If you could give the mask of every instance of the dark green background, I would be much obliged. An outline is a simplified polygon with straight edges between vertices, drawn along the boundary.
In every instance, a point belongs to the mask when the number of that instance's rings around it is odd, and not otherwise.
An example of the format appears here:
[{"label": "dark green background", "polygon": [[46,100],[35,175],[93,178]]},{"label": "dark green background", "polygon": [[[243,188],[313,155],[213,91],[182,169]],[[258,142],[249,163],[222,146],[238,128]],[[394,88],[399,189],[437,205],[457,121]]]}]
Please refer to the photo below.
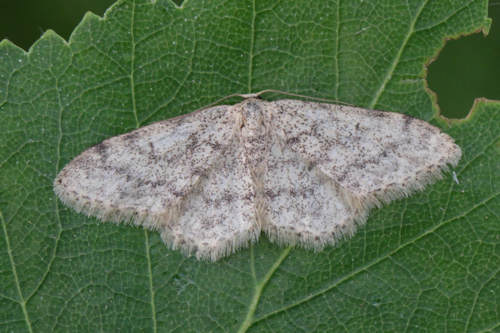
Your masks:
[{"label": "dark green background", "polygon": [[[438,103],[444,115],[451,118],[465,117],[472,105],[474,98],[483,97],[500,100],[500,67],[497,63],[500,59],[500,23],[500,2],[491,2],[489,9],[489,17],[494,19],[488,37],[480,33],[474,35],[448,41],[445,47],[434,62],[430,64],[428,74],[428,85],[438,95]],[[6,38],[26,49],[48,29],[54,30],[67,40],[73,29],[80,21],[87,10],[103,16],[104,11],[116,0],[53,0],[49,1],[31,0],[22,0],[14,1],[0,0],[0,40]],[[173,1],[178,3],[183,0]]]}]

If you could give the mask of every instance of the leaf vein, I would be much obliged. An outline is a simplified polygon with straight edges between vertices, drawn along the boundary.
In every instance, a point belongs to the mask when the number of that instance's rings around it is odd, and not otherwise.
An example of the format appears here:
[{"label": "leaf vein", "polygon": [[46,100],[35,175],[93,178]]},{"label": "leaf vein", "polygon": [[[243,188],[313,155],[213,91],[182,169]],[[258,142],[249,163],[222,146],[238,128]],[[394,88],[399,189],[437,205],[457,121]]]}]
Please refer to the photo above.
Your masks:
[{"label": "leaf vein", "polygon": [[458,219],[465,217],[476,209],[484,205],[496,197],[500,195],[500,192],[499,192],[483,200],[469,209],[468,211],[447,220],[425,231],[396,248],[380,258],[375,259],[364,265],[352,271],[351,273],[339,278],[329,285],[316,292],[276,310],[262,316],[254,320],[253,323],[256,323],[262,321],[280,313],[288,310],[305,303],[332,290],[340,285],[372,267],[388,259],[403,249],[419,240],[420,240],[431,234],[432,234],[442,227]]},{"label": "leaf vein", "polygon": [[335,78],[334,99],[338,101],[338,96],[339,84],[340,80],[339,75],[340,71],[339,70],[339,60],[338,58],[340,54],[339,50],[340,22],[340,4],[341,0],[338,0],[336,4],[336,19],[335,40],[335,58],[334,56],[335,62]]},{"label": "leaf vein", "polygon": [[464,332],[465,332],[469,331],[469,327],[471,323],[473,314],[474,314],[476,307],[478,301],[479,295],[483,289],[487,284],[493,280],[493,278],[497,276],[500,271],[500,268],[496,269],[492,275],[485,281],[480,285],[474,296],[474,298],[472,302],[471,307],[469,314],[465,323]]},{"label": "leaf vein", "polygon": [[383,80],[379,88],[376,92],[369,105],[369,108],[373,109],[377,104],[381,96],[385,90],[386,86],[391,79],[393,75],[395,70],[401,59],[404,50],[408,42],[415,31],[415,25],[423,10],[427,4],[429,0],[424,0],[418,10],[414,18],[411,23],[408,31],[398,51]]},{"label": "leaf vein", "polygon": [[283,250],[279,257],[271,267],[261,281],[255,285],[254,292],[251,302],[249,306],[247,314],[239,329],[238,328],[238,333],[243,333],[247,331],[249,327],[256,322],[253,320],[255,312],[257,308],[260,298],[265,287],[270,280],[274,273],[287,257],[293,247],[290,246]]},{"label": "leaf vein", "polygon": [[[133,0],[131,10],[130,30],[131,46],[131,50],[130,79],[130,83],[131,97],[134,119],[135,117],[136,128],[140,128],[140,123],[138,117],[137,106],[135,92],[135,82],[134,78],[135,68],[136,46],[135,35],[135,18],[136,2],[137,1]],[[148,281],[150,293],[151,305],[152,318],[153,326],[153,332],[157,332],[157,324],[155,304],[155,294],[154,290],[152,273],[151,260],[150,248],[149,241],[149,237],[147,229],[144,229],[145,247],[147,262],[148,275],[149,275]]]},{"label": "leaf vein", "polygon": [[26,306],[26,301],[23,297],[18,276],[16,267],[12,253],[12,249],[10,244],[10,240],[6,225],[6,222],[1,211],[0,212],[0,219],[1,221],[6,243],[7,251],[9,258],[14,279],[16,285],[16,289],[18,293],[20,300],[16,303],[19,303],[21,307],[27,327],[29,332],[33,332],[28,312]]},{"label": "leaf vein", "polygon": [[189,60],[189,65],[188,69],[185,74],[183,80],[176,85],[177,87],[172,96],[171,96],[164,102],[153,110],[141,123],[143,124],[148,121],[154,116],[162,109],[168,106],[177,96],[182,88],[183,88],[189,77],[192,74],[193,70],[193,61],[196,51],[196,47],[197,43],[195,42],[193,46],[193,51],[191,52],[191,56]]},{"label": "leaf vein", "polygon": [[[59,211],[59,203],[55,193],[53,193],[54,199],[55,209],[55,213],[58,227],[57,234],[54,241],[54,245],[52,253],[46,269],[38,283],[31,293],[26,297],[26,302],[30,300],[34,296],[41,286],[46,279],[50,271],[55,260],[60,238],[62,234],[63,230],[60,216]],[[62,124],[62,116],[64,108],[62,104],[59,87],[59,82],[58,78],[54,74],[55,80],[55,86],[57,94],[58,108],[58,127],[57,150],[56,173],[60,170],[61,156],[61,148],[63,135]]]},{"label": "leaf vein", "polygon": [[255,0],[253,0],[252,3],[252,13],[251,30],[251,34],[249,50],[249,57],[248,72],[247,93],[251,93],[252,91],[252,84],[253,62],[254,52],[255,36],[255,32],[256,14],[257,16],[256,9]]}]

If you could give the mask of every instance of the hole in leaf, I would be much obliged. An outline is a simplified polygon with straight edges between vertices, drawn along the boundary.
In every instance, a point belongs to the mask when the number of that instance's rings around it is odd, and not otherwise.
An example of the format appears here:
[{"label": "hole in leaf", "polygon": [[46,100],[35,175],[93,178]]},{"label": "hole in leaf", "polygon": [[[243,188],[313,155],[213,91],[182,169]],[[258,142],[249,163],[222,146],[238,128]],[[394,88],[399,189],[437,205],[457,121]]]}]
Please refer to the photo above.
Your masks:
[{"label": "hole in leaf", "polygon": [[429,88],[437,94],[439,106],[443,115],[449,118],[463,118],[469,113],[475,98],[482,97],[500,100],[500,67],[499,63],[500,55],[500,2],[489,4],[489,17],[493,20],[488,37],[480,33],[454,40],[449,40],[435,61],[429,65],[427,77]]},{"label": "hole in leaf", "polygon": [[[476,97],[486,97],[492,99],[500,99],[500,67],[497,62],[500,57],[500,22],[500,1],[490,3],[489,15],[493,20],[489,35],[485,38],[481,33],[455,40],[448,41],[436,60],[429,65],[427,78],[429,86],[438,96],[438,103],[444,116],[451,118],[461,118],[467,115]],[[22,1],[3,1],[0,8],[0,40],[6,38],[27,50],[40,36],[46,29],[53,29],[67,40],[77,24],[81,21],[85,12],[90,11],[102,16],[104,12],[115,0],[55,0],[49,1],[26,0]],[[181,5],[184,0],[173,0],[177,5]]]}]

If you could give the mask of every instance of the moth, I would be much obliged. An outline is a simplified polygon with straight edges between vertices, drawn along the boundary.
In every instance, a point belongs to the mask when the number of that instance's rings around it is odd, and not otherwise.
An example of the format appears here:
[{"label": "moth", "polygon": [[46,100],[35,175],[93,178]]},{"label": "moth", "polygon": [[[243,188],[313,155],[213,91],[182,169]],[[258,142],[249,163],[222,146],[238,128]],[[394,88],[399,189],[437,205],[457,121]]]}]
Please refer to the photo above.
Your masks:
[{"label": "moth", "polygon": [[127,222],[160,232],[162,238],[168,246],[200,259],[217,260],[257,240],[263,231],[273,243],[297,245],[318,250],[344,237],[353,235],[357,227],[365,222],[371,208],[411,194],[440,178],[444,170],[457,164],[462,153],[451,137],[426,122],[398,113],[384,112],[348,106],[288,99],[267,102],[251,94],[239,104],[214,106],[182,116],[151,124],[128,133],[110,138],[84,151],[61,170],[54,182],[55,193],[67,205],[89,216],[94,216],[104,221]]}]

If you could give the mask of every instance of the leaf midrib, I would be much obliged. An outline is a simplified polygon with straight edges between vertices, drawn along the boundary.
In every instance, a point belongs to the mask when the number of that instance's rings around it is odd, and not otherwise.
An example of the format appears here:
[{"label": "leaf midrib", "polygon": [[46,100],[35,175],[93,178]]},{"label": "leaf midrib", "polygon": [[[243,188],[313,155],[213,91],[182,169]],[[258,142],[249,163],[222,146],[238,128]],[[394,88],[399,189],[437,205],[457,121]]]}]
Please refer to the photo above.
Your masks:
[{"label": "leaf midrib", "polygon": [[435,225],[412,238],[391,251],[380,257],[376,258],[364,265],[359,267],[348,274],[337,279],[332,283],[316,292],[296,301],[256,318],[252,323],[256,323],[267,319],[280,313],[296,307],[328,292],[361,273],[395,255],[408,246],[428,236],[433,234],[440,229],[452,222],[465,217],[477,209],[481,207],[497,197],[500,196],[500,192],[497,192],[473,206],[468,210],[461,214],[453,217],[440,223]]},{"label": "leaf midrib", "polygon": [[[265,275],[259,282],[255,281],[254,292],[250,302],[246,316],[237,332],[242,333],[246,332],[254,322],[254,315],[261,297],[263,291],[266,286],[275,272],[281,264],[287,257],[293,247],[290,246],[283,250],[278,258],[271,267]],[[254,263],[252,259],[252,272],[255,272]]]},{"label": "leaf midrib", "polygon": [[[132,107],[135,121],[135,128],[137,129],[141,126],[138,117],[135,89],[135,82],[134,78],[135,68],[136,46],[134,26],[135,24],[135,17],[136,1],[132,1],[130,30],[131,44],[131,63],[129,72]],[[150,294],[150,300],[152,317],[153,331],[155,333],[157,332],[157,321],[156,314],[155,295],[152,272],[151,258],[149,236],[149,232],[145,227],[143,231],[144,237],[145,249],[147,261],[147,267],[148,283]]]},{"label": "leaf midrib", "polygon": [[[330,290],[364,270],[391,256],[404,247],[400,246],[385,256],[379,258],[338,280],[331,285],[315,294],[312,294],[302,300],[297,301],[295,304],[289,305],[254,320],[254,315],[264,288],[274,273],[288,255],[291,247],[289,247],[282,251],[280,256],[270,269],[263,279],[254,286],[254,292],[250,302],[246,316],[239,329],[238,333],[246,332],[252,325],[267,318],[285,310],[296,306],[316,297]],[[415,25],[423,10],[428,2],[428,0],[424,0],[418,10],[410,25],[409,29],[404,39],[379,88],[377,89],[369,107],[374,108],[384,91],[387,84],[392,78],[392,76],[400,60],[407,43],[415,31]],[[253,0],[251,33],[248,71],[248,93],[251,93],[253,89],[252,84],[253,58],[255,33],[255,22],[257,14],[255,8],[255,0]],[[337,74],[334,90],[336,100],[337,99],[339,80],[338,76],[339,72],[338,65],[339,49],[339,34],[340,24],[339,20],[340,12],[340,0],[337,4],[337,18],[335,46],[336,54],[334,66]],[[252,259],[251,264],[251,270],[255,281],[255,273],[254,262]],[[404,246],[408,245],[410,243],[405,243]]]}]

